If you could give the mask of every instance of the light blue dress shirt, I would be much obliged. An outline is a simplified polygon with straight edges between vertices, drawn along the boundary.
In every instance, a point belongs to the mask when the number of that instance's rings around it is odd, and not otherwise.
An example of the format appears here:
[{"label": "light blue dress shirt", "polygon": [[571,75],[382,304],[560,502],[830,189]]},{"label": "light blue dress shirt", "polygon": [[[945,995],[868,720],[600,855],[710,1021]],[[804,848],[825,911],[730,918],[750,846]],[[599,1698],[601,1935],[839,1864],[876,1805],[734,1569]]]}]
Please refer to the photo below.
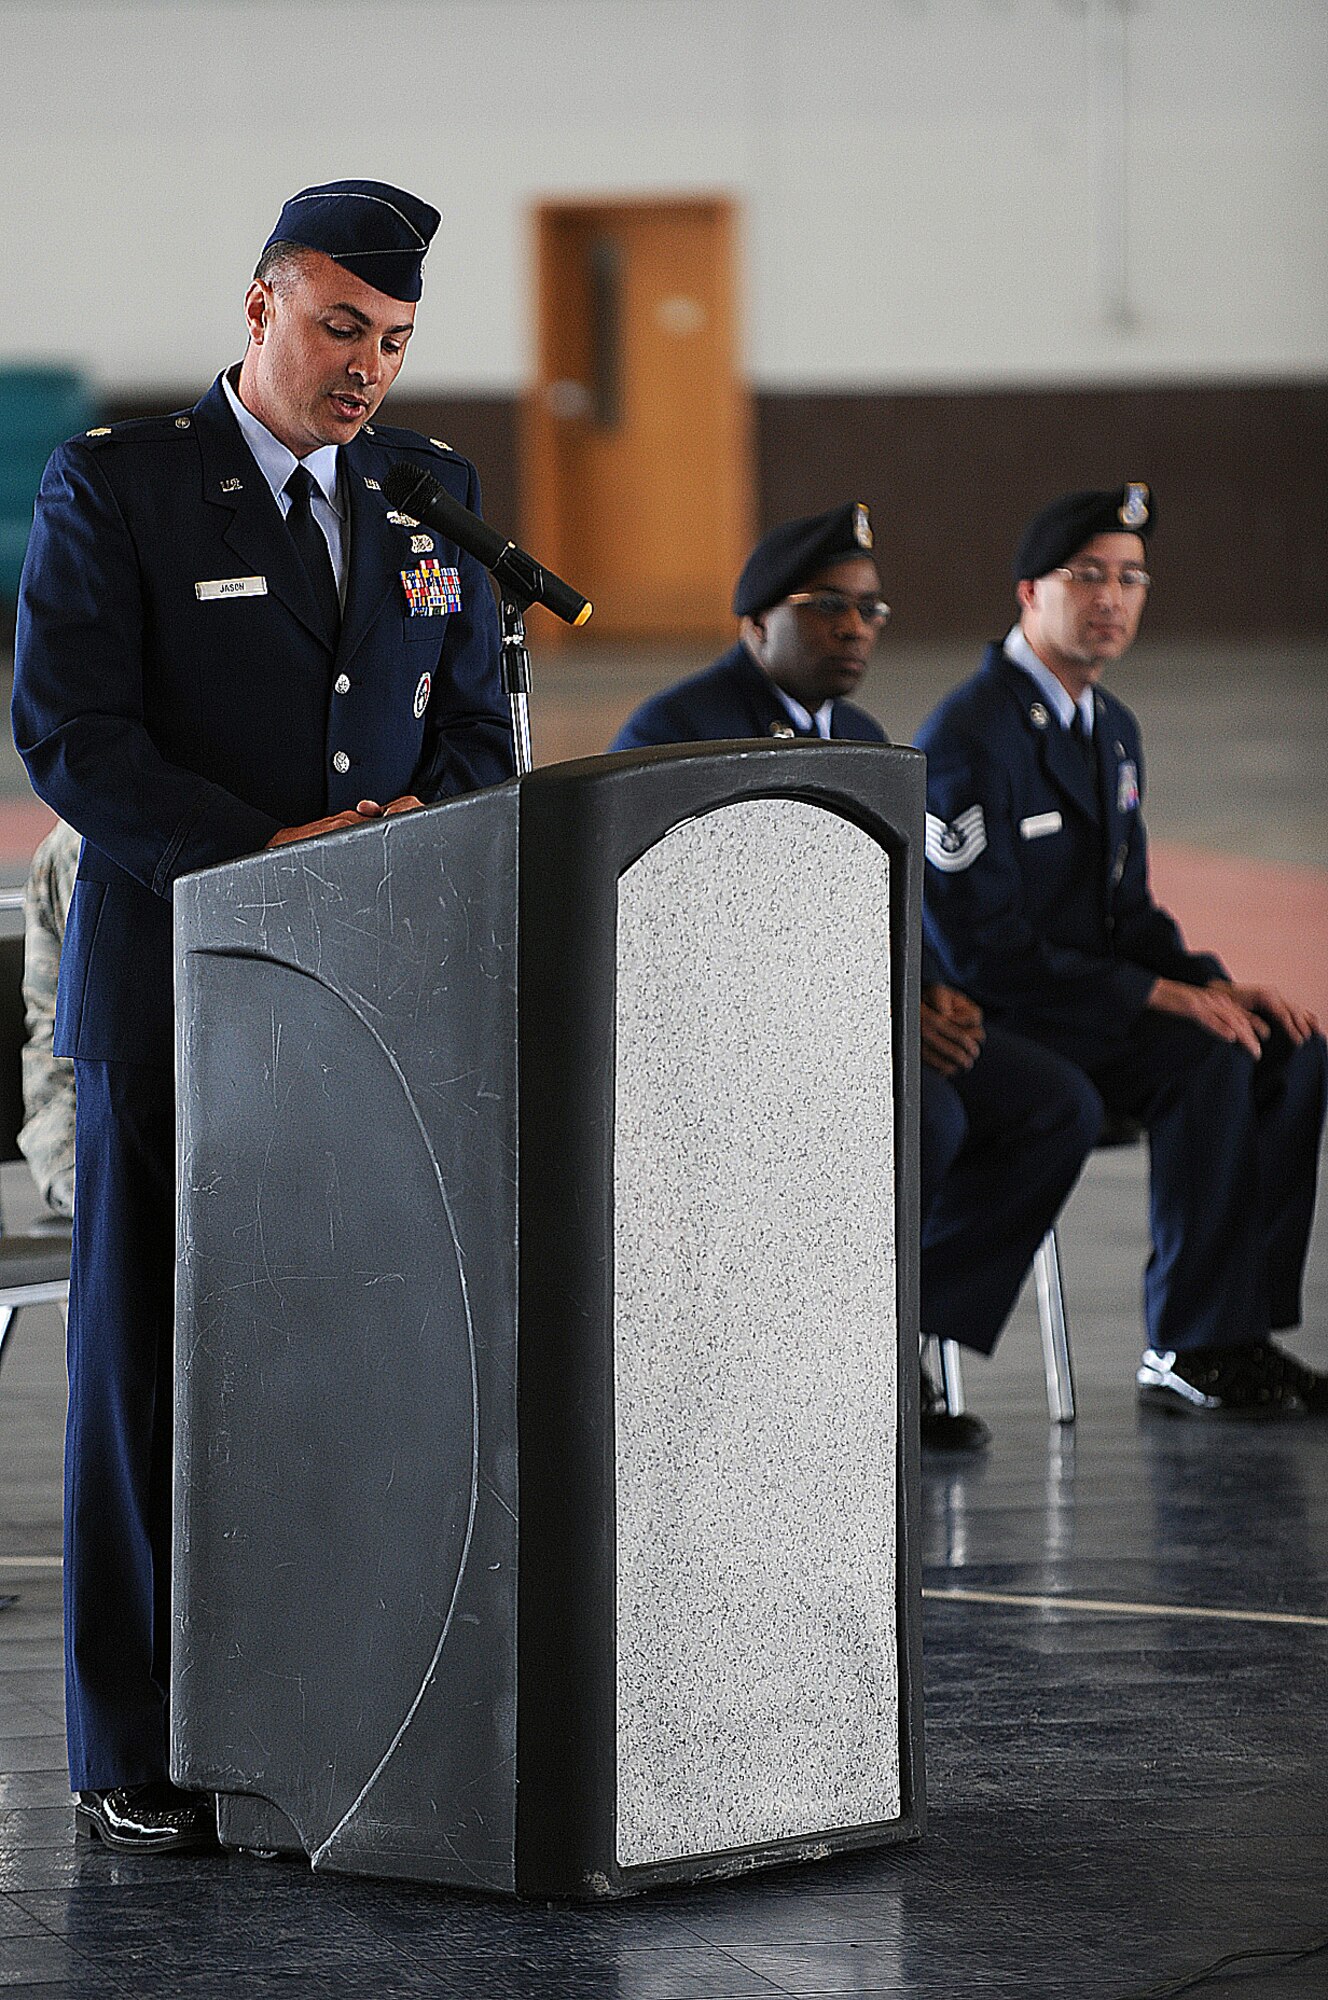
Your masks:
[{"label": "light blue dress shirt", "polygon": [[1081,714],[1088,737],[1092,738],[1094,723],[1094,692],[1090,686],[1076,702],[1060,681],[1037,655],[1024,634],[1020,625],[1016,624],[1003,642],[1004,653],[1033,679],[1064,729],[1069,730],[1072,726],[1076,705]]},{"label": "light blue dress shirt", "polygon": [[827,700],[813,714],[771,679],[771,687],[797,727],[804,733],[818,733],[822,739],[830,740],[833,700]]},{"label": "light blue dress shirt", "polygon": [[223,389],[248,446],[275,499],[284,521],[292,501],[283,488],[297,464],[304,464],[318,488],[311,501],[311,510],[326,540],[343,609],[345,602],[350,537],[340,509],[337,446],[321,446],[301,461],[264,426],[241,402],[227,371],[222,377]]}]

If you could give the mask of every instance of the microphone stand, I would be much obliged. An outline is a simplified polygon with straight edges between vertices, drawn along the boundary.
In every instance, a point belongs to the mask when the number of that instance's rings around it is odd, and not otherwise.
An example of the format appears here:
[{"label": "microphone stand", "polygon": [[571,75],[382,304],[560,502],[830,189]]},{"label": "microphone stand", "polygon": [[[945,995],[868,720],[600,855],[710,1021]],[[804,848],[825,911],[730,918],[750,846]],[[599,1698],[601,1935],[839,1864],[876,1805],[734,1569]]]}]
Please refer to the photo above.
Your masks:
[{"label": "microphone stand", "polygon": [[510,595],[508,585],[500,586],[501,667],[504,687],[508,697],[516,773],[519,778],[532,770],[532,753],[529,714],[529,697],[531,689],[531,671],[524,624],[524,611],[532,600]]}]

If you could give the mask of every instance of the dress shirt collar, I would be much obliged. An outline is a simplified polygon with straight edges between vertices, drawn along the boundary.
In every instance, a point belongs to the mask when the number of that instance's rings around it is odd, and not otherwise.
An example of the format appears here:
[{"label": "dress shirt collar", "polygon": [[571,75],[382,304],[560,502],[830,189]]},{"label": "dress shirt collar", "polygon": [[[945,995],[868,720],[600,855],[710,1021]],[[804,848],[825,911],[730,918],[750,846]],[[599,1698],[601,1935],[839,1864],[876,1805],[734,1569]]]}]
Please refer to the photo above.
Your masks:
[{"label": "dress shirt collar", "polygon": [[1082,715],[1087,735],[1092,736],[1094,719],[1094,697],[1092,687],[1087,688],[1077,702],[1035,652],[1019,624],[1015,624],[1003,643],[1003,650],[1007,657],[1033,679],[1063,727],[1068,730],[1072,727],[1076,705]]},{"label": "dress shirt collar", "polygon": [[813,714],[771,679],[770,684],[775,694],[801,732],[805,734],[817,734],[826,740],[830,740],[833,700],[826,700]]},{"label": "dress shirt collar", "polygon": [[307,468],[330,507],[339,514],[337,448],[334,444],[320,447],[299,461],[241,401],[230,377],[239,370],[223,372],[222,381],[223,389],[243,436],[284,515],[290,503],[284,492],[285,484],[296,465],[301,463]]}]

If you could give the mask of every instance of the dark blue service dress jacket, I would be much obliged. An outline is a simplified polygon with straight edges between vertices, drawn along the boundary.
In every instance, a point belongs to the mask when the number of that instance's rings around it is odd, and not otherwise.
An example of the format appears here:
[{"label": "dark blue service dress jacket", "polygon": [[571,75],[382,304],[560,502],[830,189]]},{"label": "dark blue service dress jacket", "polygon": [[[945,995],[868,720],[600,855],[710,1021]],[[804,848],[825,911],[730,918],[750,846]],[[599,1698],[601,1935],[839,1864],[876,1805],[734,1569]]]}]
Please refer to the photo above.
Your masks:
[{"label": "dark blue service dress jacket", "polygon": [[[621,728],[610,749],[620,751],[693,741],[739,740],[792,732],[790,717],[768,677],[740,642],[705,670],[661,692],[641,705]],[[870,715],[842,698],[833,703],[830,734],[836,739],[887,742],[886,734]]]},{"label": "dark blue service dress jacket", "polygon": [[992,643],[978,673],[944,699],[916,737],[929,765],[924,911],[927,936],[949,982],[972,996],[993,1016],[1088,1066],[1127,1038],[1158,976],[1196,985],[1227,974],[1218,959],[1187,951],[1175,920],[1151,897],[1142,806],[1144,770],[1139,727],[1129,708],[1101,687],[1094,695],[1094,768],[1048,707],[1031,677]]},{"label": "dark blue service dress jacket", "polygon": [[[88,1060],[171,1061],[171,889],[177,876],[261,849],[276,831],[373,799],[383,803],[412,792],[427,802],[507,778],[512,762],[493,598],[484,570],[447,540],[390,512],[380,484],[397,458],[422,466],[467,507],[479,509],[477,475],[468,461],[413,433],[372,425],[340,451],[339,480],[346,496],[350,557],[342,627],[333,649],[291,534],[216,382],[191,412],[116,426],[72,441],[54,453],[43,479],[20,595],[13,718],[16,742],[38,794],[86,837],[61,961],[56,1050]],[[427,559],[440,564],[442,610],[413,616],[406,583]]]}]

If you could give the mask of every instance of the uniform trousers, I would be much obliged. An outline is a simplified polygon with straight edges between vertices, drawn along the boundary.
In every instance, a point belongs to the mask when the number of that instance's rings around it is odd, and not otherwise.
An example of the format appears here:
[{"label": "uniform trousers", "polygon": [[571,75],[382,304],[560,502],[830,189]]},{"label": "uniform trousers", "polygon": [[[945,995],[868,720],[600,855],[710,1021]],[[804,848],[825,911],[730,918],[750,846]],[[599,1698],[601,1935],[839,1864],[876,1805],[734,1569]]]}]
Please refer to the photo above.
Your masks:
[{"label": "uniform trousers", "polygon": [[164,1065],[77,1060],[75,1209],[68,1328],[69,1397],[65,1467],[64,1568],[67,1730],[72,1789],[103,1789],[162,1779],[168,1774],[167,1695],[169,1682],[175,1197],[173,1075]]},{"label": "uniform trousers", "polygon": [[1103,1115],[1102,1099],[1080,1068],[1031,1041],[988,1022],[982,1049],[972,1068],[948,1078],[923,1063],[921,1074],[921,1213],[920,1317],[923,1334],[990,1354],[1014,1304],[1037,1247],[1058,1214],[1100,1132]]},{"label": "uniform trousers", "polygon": [[1243,1345],[1300,1323],[1302,1279],[1312,1223],[1328,1073],[1328,1051],[1320,1034],[1297,1046],[1275,1026],[1258,1059],[1183,1019],[1145,1010],[1122,1045],[1087,1067],[1109,1110],[1135,1118],[1146,1128],[1149,1140],[1151,1249],[1144,1280],[1145,1319],[1151,1347],[1160,1351]]}]

